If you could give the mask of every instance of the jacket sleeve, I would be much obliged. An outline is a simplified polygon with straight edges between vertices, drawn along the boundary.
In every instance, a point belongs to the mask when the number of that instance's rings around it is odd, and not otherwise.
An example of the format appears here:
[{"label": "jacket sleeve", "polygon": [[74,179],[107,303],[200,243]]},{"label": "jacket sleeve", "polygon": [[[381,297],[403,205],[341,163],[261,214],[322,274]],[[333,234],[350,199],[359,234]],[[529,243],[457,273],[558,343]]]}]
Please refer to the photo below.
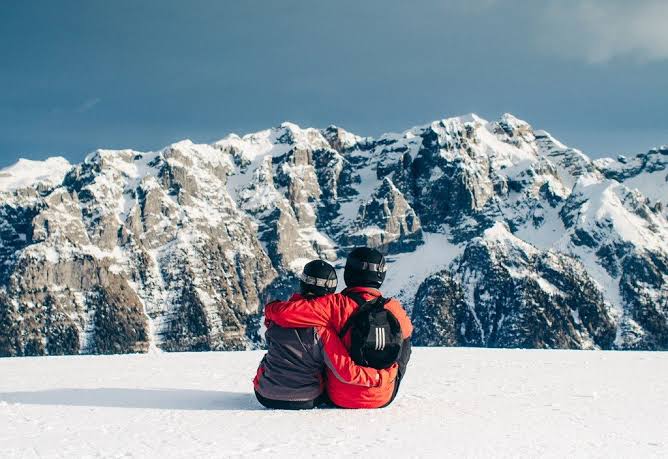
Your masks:
[{"label": "jacket sleeve", "polygon": [[265,308],[264,324],[266,328],[269,328],[271,324],[271,320],[266,316],[266,311],[269,306],[269,305],[280,302],[279,300],[274,300],[265,305]]},{"label": "jacket sleeve", "polygon": [[385,304],[385,308],[391,312],[398,319],[402,331],[402,335],[404,339],[409,338],[412,334],[413,330],[413,326],[410,319],[408,315],[401,305],[398,300],[393,298]]},{"label": "jacket sleeve", "polygon": [[386,380],[396,378],[398,366],[397,363],[388,369],[379,370],[372,368],[360,366],[354,363],[347,350],[338,336],[334,331],[328,328],[319,328],[318,331],[323,347],[323,353],[325,364],[339,381],[348,384],[367,387],[377,387],[383,384]]},{"label": "jacket sleeve", "polygon": [[331,301],[327,301],[327,297],[322,297],[309,300],[303,299],[275,302],[268,304],[265,309],[265,317],[267,321],[273,322],[282,327],[291,328],[324,327],[330,325],[331,314],[332,308]]}]

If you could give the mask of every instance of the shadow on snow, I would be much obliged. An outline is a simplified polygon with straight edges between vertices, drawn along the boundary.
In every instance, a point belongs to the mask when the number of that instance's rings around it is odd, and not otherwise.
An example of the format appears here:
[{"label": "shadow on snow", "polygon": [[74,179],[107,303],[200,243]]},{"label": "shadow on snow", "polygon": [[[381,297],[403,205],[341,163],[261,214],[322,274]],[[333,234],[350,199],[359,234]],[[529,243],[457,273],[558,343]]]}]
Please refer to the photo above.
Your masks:
[{"label": "shadow on snow", "polygon": [[184,389],[138,389],[116,388],[74,389],[64,389],[0,393],[0,400],[5,402],[32,405],[49,405],[95,407],[131,408],[142,409],[183,410],[241,410],[248,411],[265,409],[258,404],[253,394],[239,392],[211,391]]}]

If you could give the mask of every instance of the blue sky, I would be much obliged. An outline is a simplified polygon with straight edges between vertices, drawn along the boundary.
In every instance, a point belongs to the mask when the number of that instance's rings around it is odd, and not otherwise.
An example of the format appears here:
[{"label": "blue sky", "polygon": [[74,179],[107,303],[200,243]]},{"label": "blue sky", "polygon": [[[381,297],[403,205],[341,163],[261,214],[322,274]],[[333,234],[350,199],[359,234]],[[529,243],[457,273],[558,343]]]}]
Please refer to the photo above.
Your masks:
[{"label": "blue sky", "polygon": [[473,112],[491,120],[508,111],[595,157],[641,151],[668,142],[668,4],[662,0],[518,1],[514,0],[384,1],[172,1],[86,0],[33,1],[5,0],[0,5],[0,168],[21,158],[40,159],[60,154],[75,162],[97,147],[155,149],[186,137],[198,142],[212,142],[231,132],[242,134],[276,125],[287,119],[303,126],[324,127],[333,123],[363,136],[401,130],[436,119]]}]

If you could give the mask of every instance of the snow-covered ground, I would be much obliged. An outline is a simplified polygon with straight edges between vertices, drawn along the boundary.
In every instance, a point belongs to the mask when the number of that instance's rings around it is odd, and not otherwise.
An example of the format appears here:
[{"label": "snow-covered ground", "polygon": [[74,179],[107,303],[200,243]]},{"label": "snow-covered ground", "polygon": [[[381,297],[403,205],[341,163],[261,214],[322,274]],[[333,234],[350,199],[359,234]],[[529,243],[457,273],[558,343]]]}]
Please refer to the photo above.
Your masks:
[{"label": "snow-covered ground", "polygon": [[291,457],[327,456],[394,457],[488,457],[509,456],[668,457],[668,353],[417,348],[396,403],[383,410],[357,410],[320,409],[308,412],[265,411],[253,398],[251,380],[262,352],[200,353],[0,359],[0,457]]}]

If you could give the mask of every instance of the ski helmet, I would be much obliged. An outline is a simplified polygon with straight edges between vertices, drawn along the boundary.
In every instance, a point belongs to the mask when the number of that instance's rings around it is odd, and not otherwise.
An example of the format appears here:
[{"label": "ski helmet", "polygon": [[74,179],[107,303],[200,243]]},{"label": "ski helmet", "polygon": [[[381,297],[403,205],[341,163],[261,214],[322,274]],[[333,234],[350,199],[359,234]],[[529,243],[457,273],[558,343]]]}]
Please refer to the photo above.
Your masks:
[{"label": "ski helmet", "polygon": [[300,290],[302,295],[322,296],[330,293],[334,293],[336,289],[338,281],[335,269],[327,262],[320,260],[313,260],[305,265],[302,273],[300,277]]},{"label": "ski helmet", "polygon": [[382,284],[385,278],[386,272],[385,258],[378,250],[367,247],[358,247],[351,251],[347,259],[344,274],[344,280],[347,287],[354,287],[359,286],[364,287],[379,288]]}]

